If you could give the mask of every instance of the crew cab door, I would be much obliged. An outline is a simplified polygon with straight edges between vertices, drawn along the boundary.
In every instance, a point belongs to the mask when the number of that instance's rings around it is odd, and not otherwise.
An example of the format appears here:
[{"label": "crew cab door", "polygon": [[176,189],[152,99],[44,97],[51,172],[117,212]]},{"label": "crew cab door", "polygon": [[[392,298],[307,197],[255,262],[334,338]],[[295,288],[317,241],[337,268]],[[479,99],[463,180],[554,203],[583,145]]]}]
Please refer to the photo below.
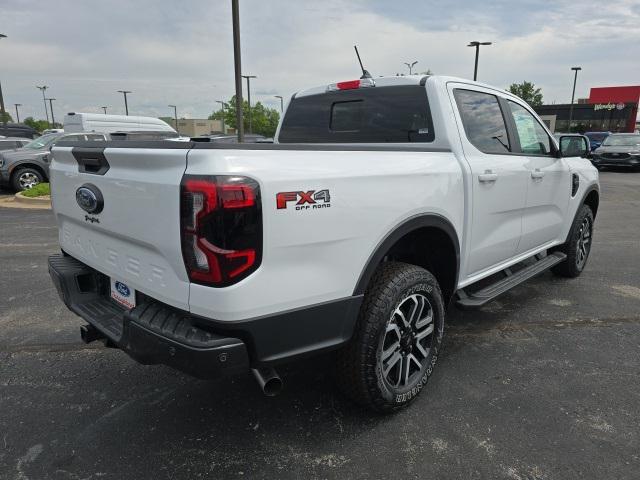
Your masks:
[{"label": "crew cab door", "polygon": [[557,156],[555,146],[550,136],[532,112],[524,104],[511,100],[505,100],[509,112],[508,119],[514,132],[514,148],[525,162],[525,167],[528,171],[526,203],[522,224],[522,236],[517,249],[518,255],[534,250],[558,239],[566,222],[566,214],[571,190],[570,173],[565,161]]},{"label": "crew cab door", "polygon": [[499,100],[498,92],[473,85],[449,83],[448,87],[460,133],[463,151],[471,172],[469,208],[472,217],[470,237],[465,271],[461,273],[463,278],[471,277],[512,258],[516,253],[522,230],[522,218],[525,207],[527,185],[530,173],[526,165],[528,159],[513,154],[513,140],[509,135],[503,103]]}]

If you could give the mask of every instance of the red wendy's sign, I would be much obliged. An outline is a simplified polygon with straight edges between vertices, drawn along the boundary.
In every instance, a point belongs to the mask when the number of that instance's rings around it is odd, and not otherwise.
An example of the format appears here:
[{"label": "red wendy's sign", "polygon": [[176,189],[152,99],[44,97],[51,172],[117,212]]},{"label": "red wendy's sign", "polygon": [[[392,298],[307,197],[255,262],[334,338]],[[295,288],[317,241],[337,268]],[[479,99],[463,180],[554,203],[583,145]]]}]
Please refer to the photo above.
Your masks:
[{"label": "red wendy's sign", "polygon": [[634,132],[636,118],[638,109],[638,104],[640,100],[640,86],[619,86],[617,87],[598,87],[590,89],[589,103],[599,110],[611,110],[611,107],[620,109],[620,105],[624,110],[625,104],[633,104],[630,110],[625,131]]},{"label": "red wendy's sign", "polygon": [[590,89],[589,103],[594,104],[606,104],[611,103],[615,104],[620,103],[638,103],[640,100],[640,86],[621,86],[617,87],[598,87]]}]

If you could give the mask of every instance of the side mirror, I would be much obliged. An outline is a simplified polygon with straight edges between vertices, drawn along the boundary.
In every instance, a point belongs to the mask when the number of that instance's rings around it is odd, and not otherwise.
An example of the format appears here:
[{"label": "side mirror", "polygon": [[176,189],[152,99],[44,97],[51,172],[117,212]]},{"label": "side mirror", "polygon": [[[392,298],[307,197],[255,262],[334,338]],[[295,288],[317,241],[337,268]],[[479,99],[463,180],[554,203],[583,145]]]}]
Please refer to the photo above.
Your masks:
[{"label": "side mirror", "polygon": [[590,144],[587,137],[580,135],[563,135],[559,137],[560,151],[560,157],[586,157],[590,152]]}]

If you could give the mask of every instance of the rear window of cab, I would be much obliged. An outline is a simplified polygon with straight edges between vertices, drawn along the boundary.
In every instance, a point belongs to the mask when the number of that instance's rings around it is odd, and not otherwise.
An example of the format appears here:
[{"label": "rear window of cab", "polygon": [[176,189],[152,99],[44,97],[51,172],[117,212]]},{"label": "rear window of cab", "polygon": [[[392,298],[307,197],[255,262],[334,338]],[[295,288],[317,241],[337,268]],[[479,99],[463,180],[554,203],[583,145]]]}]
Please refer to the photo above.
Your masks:
[{"label": "rear window of cab", "polygon": [[432,121],[425,87],[417,85],[402,85],[404,86],[370,87],[347,90],[331,91],[326,93],[293,98],[285,114],[278,138],[279,143],[385,143],[432,142],[434,138]]}]

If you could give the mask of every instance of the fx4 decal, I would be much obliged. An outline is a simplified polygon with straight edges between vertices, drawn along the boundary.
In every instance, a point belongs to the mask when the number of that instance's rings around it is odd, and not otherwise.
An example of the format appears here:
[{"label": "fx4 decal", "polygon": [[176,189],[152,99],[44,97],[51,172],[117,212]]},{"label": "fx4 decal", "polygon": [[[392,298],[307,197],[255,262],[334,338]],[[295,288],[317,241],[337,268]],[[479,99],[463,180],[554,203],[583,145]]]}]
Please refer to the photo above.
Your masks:
[{"label": "fx4 decal", "polygon": [[308,191],[300,191],[280,192],[276,194],[276,201],[277,209],[287,209],[289,203],[296,202],[294,206],[296,210],[304,210],[330,207],[330,193],[328,189],[324,189],[319,191],[312,190]]}]

